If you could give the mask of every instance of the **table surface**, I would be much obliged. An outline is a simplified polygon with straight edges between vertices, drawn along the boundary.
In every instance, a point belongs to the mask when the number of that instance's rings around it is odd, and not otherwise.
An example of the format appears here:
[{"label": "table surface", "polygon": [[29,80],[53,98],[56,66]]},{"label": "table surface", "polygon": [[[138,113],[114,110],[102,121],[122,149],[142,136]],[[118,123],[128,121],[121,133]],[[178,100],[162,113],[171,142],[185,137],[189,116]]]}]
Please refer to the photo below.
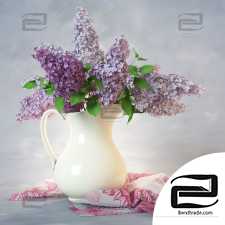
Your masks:
[{"label": "table surface", "polygon": [[[17,148],[11,149],[10,154],[5,152],[4,157],[0,158],[1,167],[0,172],[1,181],[0,179],[0,225],[68,225],[73,224],[80,225],[89,224],[87,225],[105,224],[109,225],[113,224],[124,225],[128,224],[131,225],[133,224],[150,225],[153,218],[148,214],[130,214],[110,216],[85,217],[77,215],[70,210],[67,198],[41,200],[35,201],[28,201],[23,204],[21,201],[10,201],[8,200],[12,193],[24,190],[34,185],[38,184],[47,178],[52,177],[52,172],[48,161],[44,153],[36,160],[29,159],[35,157],[32,152],[30,156],[21,154],[17,154]],[[40,149],[41,153],[43,150],[41,147]]]},{"label": "table surface", "polygon": [[131,224],[151,225],[152,219],[150,215],[146,214],[130,214],[115,216],[109,216],[87,217],[83,217],[76,215],[68,209],[68,203],[66,199],[48,200],[41,202],[29,202],[24,205],[20,202],[9,202],[6,198],[1,206],[0,217],[0,225],[30,225],[32,222],[32,225],[68,225],[72,224],[81,225],[90,225],[95,224],[102,225],[100,224],[115,225],[113,224],[122,225]]}]

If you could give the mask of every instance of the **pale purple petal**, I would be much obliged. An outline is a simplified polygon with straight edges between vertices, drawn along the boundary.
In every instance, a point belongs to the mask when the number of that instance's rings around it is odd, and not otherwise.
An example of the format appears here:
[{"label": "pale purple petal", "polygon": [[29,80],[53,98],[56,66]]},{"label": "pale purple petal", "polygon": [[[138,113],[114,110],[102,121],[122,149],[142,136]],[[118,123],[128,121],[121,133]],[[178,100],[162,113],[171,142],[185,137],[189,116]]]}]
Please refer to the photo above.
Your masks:
[{"label": "pale purple petal", "polygon": [[19,112],[17,115],[17,120],[20,121],[28,120],[33,119],[40,119],[43,113],[47,110],[54,107],[53,98],[54,97],[48,96],[47,96],[43,90],[37,90],[30,96],[28,96],[21,100],[21,107]]},{"label": "pale purple petal", "polygon": [[188,80],[181,76],[174,74],[164,75],[157,73],[153,73],[146,76],[145,77],[151,86],[153,90],[146,91],[142,91],[136,88],[132,90],[134,97],[135,107],[138,111],[143,112],[147,112],[154,116],[171,116],[184,111],[186,106],[181,102],[181,98],[186,95],[199,95],[202,89],[197,85]]},{"label": "pale purple petal", "polygon": [[76,108],[70,106],[69,99],[71,95],[79,90],[82,85],[84,81],[85,77],[83,69],[83,64],[71,53],[67,51],[64,51],[60,48],[56,48],[53,46],[41,46],[36,48],[33,57],[39,61],[43,69],[45,70],[47,79],[54,85],[55,89],[55,96],[60,96],[64,98],[65,102],[65,110],[66,112],[75,110]]},{"label": "pale purple petal", "polygon": [[96,65],[94,69],[94,73],[98,78],[102,80],[104,88],[103,89],[99,94],[100,96],[100,100],[103,105],[108,105],[116,102],[118,96],[125,87],[126,86],[126,82],[129,76],[128,71],[128,66],[126,61],[129,55],[129,48],[127,40],[122,37],[121,37],[117,39],[116,39],[114,43],[107,54],[106,54],[104,63]]},{"label": "pale purple petal", "polygon": [[94,64],[101,62],[103,59],[104,55],[103,51],[101,51],[99,44],[98,37],[94,28],[91,20],[89,17],[87,10],[82,8],[78,8],[74,21],[74,42],[75,46],[74,51],[74,55],[85,64],[87,63]]}]

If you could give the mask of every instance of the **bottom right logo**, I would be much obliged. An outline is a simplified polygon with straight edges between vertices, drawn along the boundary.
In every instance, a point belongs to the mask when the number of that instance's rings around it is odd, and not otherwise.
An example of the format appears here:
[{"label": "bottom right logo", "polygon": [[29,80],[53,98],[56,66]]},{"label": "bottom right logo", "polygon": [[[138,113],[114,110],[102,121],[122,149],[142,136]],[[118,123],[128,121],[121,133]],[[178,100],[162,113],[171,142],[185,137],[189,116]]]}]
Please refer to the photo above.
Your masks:
[{"label": "bottom right logo", "polygon": [[182,223],[182,225],[188,225],[191,223],[209,225],[207,224],[220,225],[225,224],[225,153],[213,153],[215,154],[206,155],[193,160],[186,164],[173,174],[162,190],[157,200],[153,217],[153,225],[166,225],[170,224],[177,225]]},{"label": "bottom right logo", "polygon": [[[212,198],[217,197],[218,193],[218,177],[215,175],[196,174],[193,174],[189,175],[185,175],[174,178],[171,182],[172,185],[175,181],[186,179],[190,180],[190,185],[176,185],[172,187],[171,192],[171,206],[174,208],[204,208],[209,207],[214,205],[218,202],[218,198],[216,201],[207,204],[195,203],[190,202],[186,199],[191,198],[195,198],[197,202],[199,202],[204,198]],[[202,185],[201,183],[197,186],[192,186],[191,183],[192,180],[202,181]],[[208,181],[208,186],[204,188],[204,181]],[[179,203],[180,199],[184,199],[184,203]]]}]

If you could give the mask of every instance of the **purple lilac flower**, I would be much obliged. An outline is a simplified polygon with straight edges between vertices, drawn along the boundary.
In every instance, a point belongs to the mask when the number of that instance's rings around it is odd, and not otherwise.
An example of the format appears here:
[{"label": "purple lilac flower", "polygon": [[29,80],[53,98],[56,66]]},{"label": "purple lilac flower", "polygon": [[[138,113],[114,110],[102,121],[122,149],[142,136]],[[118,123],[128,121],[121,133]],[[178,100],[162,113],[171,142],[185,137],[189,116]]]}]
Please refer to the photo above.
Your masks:
[{"label": "purple lilac flower", "polygon": [[[90,74],[95,74],[98,79],[102,80],[104,87],[102,91],[93,93],[94,94],[99,94],[100,98],[100,102],[104,105],[108,105],[116,102],[118,96],[121,92],[124,87],[127,80],[129,76],[127,71],[128,66],[126,60],[129,55],[129,51],[128,42],[122,37],[115,40],[115,42],[106,55],[104,57],[104,53],[100,49],[98,37],[94,28],[91,20],[86,9],[79,8],[75,17],[75,48],[74,52],[75,56],[79,59],[84,63],[91,63],[94,67]],[[88,78],[89,74],[86,74]]]},{"label": "purple lilac flower", "polygon": [[45,111],[49,109],[54,107],[53,98],[52,96],[47,96],[43,90],[37,90],[30,96],[28,96],[24,98],[21,102],[21,107],[19,112],[16,117],[18,121],[21,121],[33,119],[40,119],[40,118]]},{"label": "purple lilac flower", "polygon": [[202,89],[197,85],[188,80],[181,76],[173,74],[166,75],[162,75],[157,73],[153,73],[146,76],[145,77],[151,86],[153,90],[147,91],[141,91],[135,88],[132,90],[134,97],[135,107],[138,111],[143,112],[147,112],[154,116],[171,116],[184,111],[186,106],[180,101],[183,96],[188,95],[199,95]]},{"label": "purple lilac flower", "polygon": [[[55,86],[55,93],[53,97],[47,96],[44,91],[37,89],[32,96],[26,97],[21,101],[21,109],[17,116],[18,120],[36,119],[40,118],[44,111],[54,106],[54,97],[59,96],[64,97],[65,103],[64,112],[71,112],[80,111],[85,107],[81,104],[78,106],[70,106],[69,99],[73,92],[78,92],[85,79],[92,74],[103,82],[103,89],[99,91],[94,91],[92,94],[98,95],[102,105],[106,106],[117,102],[117,98],[125,87],[131,89],[136,110],[143,112],[147,112],[154,116],[174,115],[185,110],[184,104],[180,101],[182,96],[189,95],[196,95],[200,93],[201,88],[181,76],[172,74],[168,75],[161,75],[157,70],[145,77],[152,87],[153,91],[142,91],[134,87],[133,79],[128,73],[128,66],[126,61],[129,55],[129,51],[128,42],[122,37],[117,39],[105,56],[99,45],[98,38],[88,14],[87,10],[79,8],[75,18],[74,34],[75,48],[73,53],[51,46],[43,46],[36,48],[33,57],[39,61],[46,74],[46,78]],[[93,65],[93,70],[89,73],[84,74],[82,63],[89,63]]]},{"label": "purple lilac flower", "polygon": [[92,65],[100,62],[103,60],[104,54],[100,49],[98,38],[98,37],[94,28],[91,20],[89,17],[87,10],[82,8],[78,8],[74,21],[74,45],[75,43],[74,55],[85,64],[88,63],[92,64]]},{"label": "purple lilac flower", "polygon": [[42,47],[35,48],[35,52],[33,56],[36,59],[40,62],[42,68],[45,70],[47,79],[54,85],[55,89],[55,96],[60,96],[64,98],[65,102],[65,112],[75,111],[79,111],[80,107],[76,108],[76,107],[70,105],[69,100],[70,96],[75,92],[79,90],[83,83],[85,78],[83,68],[83,64],[76,58],[75,58],[73,54],[67,51],[64,51],[60,48],[55,48],[52,46],[40,46]]},{"label": "purple lilac flower", "polygon": [[93,73],[95,74],[97,78],[102,80],[104,88],[100,91],[99,96],[100,94],[100,102],[105,106],[110,104],[115,103],[119,95],[123,89],[126,85],[126,82],[129,76],[128,71],[128,66],[126,61],[129,55],[129,49],[127,40],[122,37],[116,39],[114,43],[107,54],[106,54],[104,63],[98,64],[94,67]]}]

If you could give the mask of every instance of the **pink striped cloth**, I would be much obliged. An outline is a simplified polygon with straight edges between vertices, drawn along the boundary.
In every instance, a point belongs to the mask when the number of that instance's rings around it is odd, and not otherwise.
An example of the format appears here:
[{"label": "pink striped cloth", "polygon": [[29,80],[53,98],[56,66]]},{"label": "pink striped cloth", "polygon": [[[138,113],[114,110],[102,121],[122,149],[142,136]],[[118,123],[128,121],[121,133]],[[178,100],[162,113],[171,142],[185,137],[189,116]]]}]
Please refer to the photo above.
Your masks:
[{"label": "pink striped cloth", "polygon": [[[102,189],[89,193],[81,199],[79,199],[75,202],[69,201],[69,208],[75,213],[82,216],[94,216],[117,215],[131,213],[148,213],[152,214],[154,209],[155,203],[161,189],[168,179],[168,177],[161,173],[157,174],[147,173],[129,173],[125,185],[121,188],[106,189]],[[14,201],[22,201],[23,203],[26,201],[37,200],[51,198],[59,198],[66,197],[58,188],[55,182],[51,179],[47,179],[41,184],[28,189],[22,192],[12,194],[9,200]]]}]

